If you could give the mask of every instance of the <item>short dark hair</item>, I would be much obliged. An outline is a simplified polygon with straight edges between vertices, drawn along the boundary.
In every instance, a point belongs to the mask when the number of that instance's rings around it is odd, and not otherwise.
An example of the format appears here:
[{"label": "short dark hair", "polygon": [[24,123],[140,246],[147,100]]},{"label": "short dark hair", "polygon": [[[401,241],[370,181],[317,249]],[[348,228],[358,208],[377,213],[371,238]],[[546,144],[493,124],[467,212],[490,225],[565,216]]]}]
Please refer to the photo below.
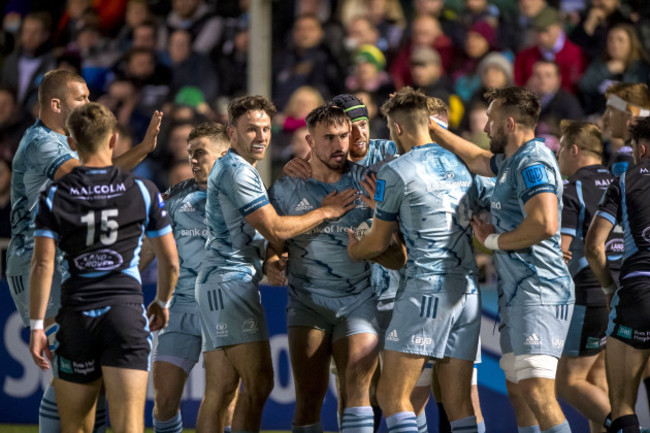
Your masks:
[{"label": "short dark hair", "polygon": [[560,73],[559,66],[556,61],[552,60],[544,59],[540,59],[533,64],[533,68],[537,65],[548,65],[553,66],[554,70],[559,77]]},{"label": "short dark hair", "polygon": [[[394,96],[386,101],[381,108],[382,113],[386,116],[395,116],[395,114],[405,112],[409,113],[409,119],[414,124],[419,124],[428,125],[429,121],[429,116],[434,110],[432,101],[422,91],[413,89],[412,87],[406,86],[396,92]],[[419,111],[419,115],[414,113]]]},{"label": "short dark hair", "polygon": [[650,141],[650,117],[640,117],[630,126],[629,130],[631,138],[634,141],[638,144],[641,140]]},{"label": "short dark hair", "polygon": [[342,107],[330,103],[321,105],[310,112],[305,119],[308,128],[311,132],[318,124],[335,125],[339,125],[345,123],[350,123],[350,119],[348,115]]},{"label": "short dark hair", "polygon": [[259,95],[253,96],[243,96],[233,99],[228,106],[229,125],[234,125],[241,116],[250,111],[260,110],[265,112],[271,119],[276,113],[276,108],[272,102],[266,97]]},{"label": "short dark hair", "polygon": [[532,91],[522,87],[508,87],[501,89],[495,89],[489,90],[484,94],[484,98],[490,103],[497,100],[501,102],[501,109],[505,110],[507,114],[515,118],[516,121],[527,128],[534,129],[538,121],[541,110],[541,106],[538,99]]},{"label": "short dark hair", "polygon": [[602,136],[600,128],[593,123],[581,121],[573,121],[565,119],[560,122],[561,135],[565,138],[565,144],[570,145],[576,144],[579,148],[601,155],[603,151]]},{"label": "short dark hair", "polygon": [[201,123],[193,128],[190,133],[188,137],[188,142],[195,139],[199,138],[206,137],[213,141],[218,142],[222,142],[229,143],[229,137],[226,130],[225,126],[219,123],[206,121]]},{"label": "short dark hair", "polygon": [[85,80],[80,75],[61,69],[57,69],[45,73],[38,89],[38,101],[41,106],[45,106],[52,98],[64,99],[68,83],[74,82],[86,84]]},{"label": "short dark hair", "polygon": [[89,103],[76,108],[69,116],[66,122],[66,126],[71,136],[75,140],[78,149],[81,153],[94,154],[98,150],[105,139],[116,130],[117,124],[116,118],[110,110],[104,106],[98,103]]}]

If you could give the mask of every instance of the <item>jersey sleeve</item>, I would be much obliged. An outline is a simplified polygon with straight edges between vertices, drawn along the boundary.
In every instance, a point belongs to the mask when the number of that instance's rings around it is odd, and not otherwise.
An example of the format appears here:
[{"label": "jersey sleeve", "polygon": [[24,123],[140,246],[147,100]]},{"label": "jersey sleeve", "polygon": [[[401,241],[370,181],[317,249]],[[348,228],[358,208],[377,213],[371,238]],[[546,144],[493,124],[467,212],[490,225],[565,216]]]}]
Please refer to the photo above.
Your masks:
[{"label": "jersey sleeve", "polygon": [[601,199],[597,210],[595,216],[601,217],[607,220],[615,226],[621,218],[621,192],[620,183],[625,181],[625,172],[620,177],[615,179],[609,186],[606,192]]},{"label": "jersey sleeve", "polygon": [[499,170],[504,163],[505,161],[505,155],[503,154],[494,154],[490,159],[490,167],[493,173],[496,175],[498,174]]},{"label": "jersey sleeve", "polygon": [[[149,213],[147,225],[145,228],[145,234],[149,237],[159,237],[171,232],[172,230],[169,218],[162,195],[154,184],[145,180],[138,180],[135,182],[142,182],[150,200],[149,207]],[[145,193],[143,190],[143,196]]]},{"label": "jersey sleeve", "polygon": [[561,233],[569,236],[576,237],[578,228],[580,211],[581,211],[580,201],[578,195],[577,186],[575,182],[568,182],[565,184],[562,198],[563,204]]},{"label": "jersey sleeve", "polygon": [[31,144],[27,154],[29,166],[35,171],[46,175],[49,179],[53,180],[58,169],[66,162],[71,159],[77,159],[76,155],[68,146],[61,142],[54,140],[47,140],[40,138]]},{"label": "jersey sleeve", "polygon": [[59,227],[52,211],[54,198],[57,188],[56,186],[51,186],[40,193],[39,197],[38,210],[35,220],[35,224],[34,237],[48,237],[58,241],[59,237]]},{"label": "jersey sleeve", "polygon": [[285,190],[287,182],[286,178],[282,178],[275,181],[272,185],[268,193],[268,195],[270,202],[276,210],[277,214],[282,216],[287,215],[286,209],[285,196]]},{"label": "jersey sleeve", "polygon": [[258,173],[253,167],[241,165],[233,168],[232,177],[232,181],[229,185],[223,184],[220,186],[223,190],[224,194],[230,196],[233,202],[244,217],[269,203],[267,192]]},{"label": "jersey sleeve", "polygon": [[404,193],[405,185],[403,180],[394,169],[388,166],[384,166],[379,171],[376,184],[375,201],[376,205],[375,216],[380,219],[386,221],[396,221],[398,216],[401,203],[404,197]]},{"label": "jersey sleeve", "polygon": [[396,145],[394,141],[390,140],[385,140],[382,144],[381,148],[382,150],[382,159],[385,159],[391,156],[397,155],[398,154],[398,150]]},{"label": "jersey sleeve", "polygon": [[474,175],[474,181],[473,183],[476,189],[477,197],[477,206],[481,208],[490,208],[490,206],[492,195],[495,185],[495,178],[482,176],[478,175]]},{"label": "jersey sleeve", "polygon": [[524,156],[517,165],[516,172],[511,174],[519,198],[524,204],[533,197],[541,193],[548,193],[557,194],[557,185],[558,179],[556,179],[555,172],[552,165],[543,158],[535,157],[539,155],[534,154],[530,156]]}]

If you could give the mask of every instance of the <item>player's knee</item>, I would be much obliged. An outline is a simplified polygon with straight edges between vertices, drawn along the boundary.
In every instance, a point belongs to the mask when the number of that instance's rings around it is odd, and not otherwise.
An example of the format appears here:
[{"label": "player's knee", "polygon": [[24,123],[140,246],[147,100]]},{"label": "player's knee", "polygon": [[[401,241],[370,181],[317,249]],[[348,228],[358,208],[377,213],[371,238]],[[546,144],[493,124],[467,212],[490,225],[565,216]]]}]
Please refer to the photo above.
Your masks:
[{"label": "player's knee", "polygon": [[174,417],[180,408],[180,398],[175,396],[165,396],[156,394],[154,404],[154,413],[155,417],[159,420],[164,421],[168,420]]}]

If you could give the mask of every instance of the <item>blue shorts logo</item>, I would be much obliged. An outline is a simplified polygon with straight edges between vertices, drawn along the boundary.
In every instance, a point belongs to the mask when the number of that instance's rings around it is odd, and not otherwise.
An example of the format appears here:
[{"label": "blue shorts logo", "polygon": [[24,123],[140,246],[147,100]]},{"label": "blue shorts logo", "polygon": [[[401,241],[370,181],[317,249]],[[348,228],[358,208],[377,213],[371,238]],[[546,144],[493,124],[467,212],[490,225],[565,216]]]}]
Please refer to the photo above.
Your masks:
[{"label": "blue shorts logo", "polygon": [[548,183],[549,182],[545,167],[541,164],[538,164],[528,167],[522,171],[526,187],[529,188],[542,184]]},{"label": "blue shorts logo", "polygon": [[376,190],[374,198],[376,202],[384,202],[385,188],[386,183],[385,180],[378,179],[376,182]]}]

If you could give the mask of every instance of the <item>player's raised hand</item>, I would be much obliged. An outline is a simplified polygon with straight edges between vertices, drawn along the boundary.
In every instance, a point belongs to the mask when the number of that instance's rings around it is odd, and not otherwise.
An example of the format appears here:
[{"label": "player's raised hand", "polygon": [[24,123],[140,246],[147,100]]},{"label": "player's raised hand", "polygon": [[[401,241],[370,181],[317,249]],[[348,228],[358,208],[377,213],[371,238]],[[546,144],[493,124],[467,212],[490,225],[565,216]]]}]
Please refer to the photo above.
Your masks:
[{"label": "player's raised hand", "polygon": [[52,353],[50,350],[48,340],[43,329],[31,330],[30,337],[30,353],[36,365],[44,371],[48,369],[50,365],[49,362],[53,357]]},{"label": "player's raised hand", "polygon": [[361,194],[360,198],[369,208],[375,209],[375,201],[374,199],[376,191],[376,183],[377,179],[376,174],[372,173],[368,173],[361,181],[362,185],[368,194],[369,195]]},{"label": "player's raised hand", "polygon": [[159,303],[154,300],[147,308],[147,317],[149,317],[150,323],[150,330],[155,331],[159,330],[165,327],[169,319],[169,308],[163,308]]},{"label": "player's raised hand", "polygon": [[494,225],[487,223],[480,219],[478,215],[474,215],[472,220],[470,223],[474,231],[474,234],[481,244],[485,245],[485,240],[489,234],[497,233]]},{"label": "player's raised hand", "polygon": [[352,187],[341,192],[333,191],[325,197],[321,203],[321,208],[325,213],[325,219],[335,219],[340,217],[355,207],[355,201],[359,195],[357,190]]},{"label": "player's raised hand", "polygon": [[308,161],[311,157],[311,151],[304,159],[300,158],[295,158],[289,161],[283,168],[283,173],[289,177],[306,179],[310,177],[312,173],[311,166]]},{"label": "player's raised hand", "polygon": [[150,123],[148,127],[144,138],[141,144],[143,144],[149,153],[155,149],[157,145],[157,139],[159,134],[163,116],[163,112],[156,110],[153,114]]}]

